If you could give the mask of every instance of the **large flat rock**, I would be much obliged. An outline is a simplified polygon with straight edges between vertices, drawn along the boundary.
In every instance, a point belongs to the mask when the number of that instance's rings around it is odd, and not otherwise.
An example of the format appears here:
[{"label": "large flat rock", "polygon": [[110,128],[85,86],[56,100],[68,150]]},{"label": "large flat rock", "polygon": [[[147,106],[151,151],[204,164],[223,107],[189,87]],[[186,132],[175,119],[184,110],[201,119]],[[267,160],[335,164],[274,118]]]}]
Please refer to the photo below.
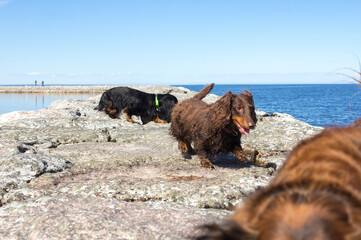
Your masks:
[{"label": "large flat rock", "polygon": [[[0,115],[0,239],[183,239],[197,234],[197,226],[206,222],[219,221],[227,217],[236,206],[252,191],[267,184],[274,174],[274,170],[249,164],[242,164],[231,154],[220,154],[213,159],[216,169],[212,170],[200,167],[199,158],[193,155],[191,159],[184,159],[178,151],[176,142],[169,134],[169,124],[159,124],[152,122],[143,126],[136,117],[134,124],[128,123],[122,115],[119,119],[111,119],[105,113],[94,110],[100,98],[100,95],[84,100],[59,100],[43,110],[26,112],[16,112]],[[321,128],[311,126],[286,114],[274,114],[270,116],[264,112],[256,111],[259,119],[256,129],[249,135],[242,138],[242,145],[248,154],[255,150],[259,152],[258,160],[282,165],[287,153],[301,140],[319,132]],[[191,97],[195,93],[185,88],[167,87],[137,86],[138,89],[149,92],[169,92],[181,100]],[[204,99],[209,103],[216,101],[218,96],[211,94]]]},{"label": "large flat rock", "polygon": [[85,198],[81,196],[64,193],[33,199],[37,201],[25,201],[21,203],[13,203],[0,208],[0,216],[2,227],[0,230],[1,239],[118,239],[184,239],[195,235],[198,231],[194,226],[198,224],[203,224],[210,221],[218,221],[227,216],[230,212],[217,210],[187,207],[179,204],[159,201],[137,202],[126,202],[111,198],[105,198],[94,196]]}]

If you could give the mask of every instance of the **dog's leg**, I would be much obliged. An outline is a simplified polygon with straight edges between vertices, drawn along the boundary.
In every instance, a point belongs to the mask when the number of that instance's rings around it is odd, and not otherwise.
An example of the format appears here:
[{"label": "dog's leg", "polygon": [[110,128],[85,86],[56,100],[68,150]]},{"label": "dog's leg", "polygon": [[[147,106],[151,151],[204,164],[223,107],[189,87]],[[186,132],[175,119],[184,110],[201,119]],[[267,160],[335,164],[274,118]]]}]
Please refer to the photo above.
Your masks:
[{"label": "dog's leg", "polygon": [[129,114],[129,109],[128,108],[124,108],[121,112],[126,114],[126,120],[131,123],[134,123],[134,121]]},{"label": "dog's leg", "polygon": [[115,117],[116,119],[116,116],[117,110],[115,109],[110,108],[112,107],[112,101],[108,101],[108,106],[105,111],[110,117],[114,119]]},{"label": "dog's leg", "polygon": [[130,117],[127,113],[126,116],[126,120],[131,123],[134,123],[134,121],[131,117],[131,115]]},{"label": "dog's leg", "polygon": [[208,157],[208,153],[203,151],[201,152],[197,152],[197,153],[199,157],[201,166],[205,168],[215,169],[214,165],[211,163]]},{"label": "dog's leg", "polygon": [[152,121],[156,122],[157,123],[167,123],[167,122],[161,119],[157,116],[158,117],[155,117]]},{"label": "dog's leg", "polygon": [[182,141],[178,141],[178,147],[179,151],[183,154],[189,154],[191,155],[195,153],[193,149],[190,144],[186,143]]},{"label": "dog's leg", "polygon": [[233,155],[234,153],[237,158],[238,159],[242,162],[247,162],[248,160],[245,154],[244,153],[243,148],[242,150],[241,146],[235,146],[233,150]]},{"label": "dog's leg", "polygon": [[178,148],[180,152],[184,154],[188,153],[188,149],[186,143],[182,142],[183,141],[178,141]]},{"label": "dog's leg", "polygon": [[112,118],[116,118],[116,116],[117,110],[108,108],[107,110],[110,117]]}]

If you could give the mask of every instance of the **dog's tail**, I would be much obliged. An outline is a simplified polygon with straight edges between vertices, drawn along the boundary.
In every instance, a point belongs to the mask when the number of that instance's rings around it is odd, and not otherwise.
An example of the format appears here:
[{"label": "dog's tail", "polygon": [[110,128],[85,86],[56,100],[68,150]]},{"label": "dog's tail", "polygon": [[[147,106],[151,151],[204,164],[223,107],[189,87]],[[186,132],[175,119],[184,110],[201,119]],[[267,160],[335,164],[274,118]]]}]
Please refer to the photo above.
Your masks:
[{"label": "dog's tail", "polygon": [[193,99],[200,100],[201,100],[213,89],[214,85],[214,83],[211,84],[206,86],[198,93],[194,96],[193,95]]}]

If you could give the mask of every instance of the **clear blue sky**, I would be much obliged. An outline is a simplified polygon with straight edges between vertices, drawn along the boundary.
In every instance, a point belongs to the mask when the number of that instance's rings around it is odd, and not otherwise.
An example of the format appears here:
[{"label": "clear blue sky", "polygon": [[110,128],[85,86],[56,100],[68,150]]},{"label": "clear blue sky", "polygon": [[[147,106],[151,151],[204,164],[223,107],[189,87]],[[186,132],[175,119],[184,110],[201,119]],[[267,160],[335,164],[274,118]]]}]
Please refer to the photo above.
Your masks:
[{"label": "clear blue sky", "polygon": [[300,1],[286,0],[235,1],[231,0],[25,0],[0,0],[0,84],[33,84],[35,80],[43,81],[48,84],[203,84],[211,82],[237,84],[277,83],[339,83],[348,79],[335,73],[352,73],[344,68],[353,68],[359,70],[358,60],[361,56],[361,0],[304,0]]}]

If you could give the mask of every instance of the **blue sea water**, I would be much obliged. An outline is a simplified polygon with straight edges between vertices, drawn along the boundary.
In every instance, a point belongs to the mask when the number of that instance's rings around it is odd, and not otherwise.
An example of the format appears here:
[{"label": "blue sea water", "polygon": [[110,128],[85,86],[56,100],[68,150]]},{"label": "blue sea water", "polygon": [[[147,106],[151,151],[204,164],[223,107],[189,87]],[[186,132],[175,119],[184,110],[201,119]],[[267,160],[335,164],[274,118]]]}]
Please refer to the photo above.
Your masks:
[{"label": "blue sea water", "polygon": [[[355,84],[334,84],[330,85],[320,84],[308,84],[302,85],[299,84],[295,85],[215,85],[211,93],[221,96],[228,91],[235,93],[241,93],[244,88],[253,93],[256,108],[270,114],[276,112],[287,113],[300,120],[315,126],[323,126],[346,125],[350,124],[355,120],[361,117],[361,88]],[[26,111],[42,109],[48,106],[52,102],[57,100],[70,98],[77,99],[84,99],[93,95],[88,94],[0,94],[0,114],[15,111]],[[200,91],[205,85],[179,85],[194,91]]]},{"label": "blue sea water", "polygon": [[[332,84],[328,85],[322,84],[293,84],[285,85],[216,85],[211,93],[221,96],[228,91],[235,93],[241,93],[244,88],[251,91],[254,97],[255,107],[260,110],[271,114],[275,112],[283,113],[287,113],[302,121],[306,122],[314,126],[323,126],[346,125],[350,124],[355,120],[361,117],[361,86],[354,84]],[[204,86],[202,85],[181,85],[191,90],[200,91]]]},{"label": "blue sea water", "polygon": [[39,110],[44,108],[48,106],[53,102],[58,100],[69,99],[85,99],[90,97],[94,95],[88,94],[77,94],[71,93],[67,94],[53,93],[49,94],[35,93],[0,93],[0,114],[2,114],[14,111],[26,111]]}]

